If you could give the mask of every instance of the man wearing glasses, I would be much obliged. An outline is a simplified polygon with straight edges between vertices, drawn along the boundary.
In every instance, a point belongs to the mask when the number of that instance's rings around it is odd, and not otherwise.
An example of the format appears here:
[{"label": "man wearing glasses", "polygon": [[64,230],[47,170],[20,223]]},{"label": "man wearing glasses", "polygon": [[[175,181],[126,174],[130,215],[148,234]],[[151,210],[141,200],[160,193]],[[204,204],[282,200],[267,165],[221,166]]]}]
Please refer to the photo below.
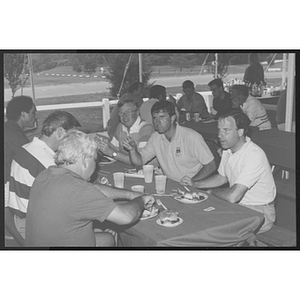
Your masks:
[{"label": "man wearing glasses", "polygon": [[155,130],[153,125],[141,119],[138,106],[134,99],[127,99],[122,102],[118,102],[118,107],[119,111],[118,114],[120,122],[111,140],[103,138],[98,139],[98,147],[100,151],[106,155],[118,160],[127,164],[131,164],[128,151],[123,147],[123,142],[126,138],[130,136],[134,141],[139,151],[147,144],[147,142],[151,135]]}]

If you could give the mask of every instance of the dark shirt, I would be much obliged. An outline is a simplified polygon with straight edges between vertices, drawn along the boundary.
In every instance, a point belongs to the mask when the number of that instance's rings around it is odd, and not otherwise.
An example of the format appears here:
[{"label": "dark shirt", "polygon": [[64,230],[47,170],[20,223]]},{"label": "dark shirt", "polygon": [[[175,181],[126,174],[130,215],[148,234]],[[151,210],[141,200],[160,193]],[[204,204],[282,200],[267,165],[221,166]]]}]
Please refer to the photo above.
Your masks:
[{"label": "dark shirt", "polygon": [[222,100],[219,98],[218,97],[213,99],[213,107],[217,112],[216,117],[217,119],[220,115],[228,113],[232,110],[233,103],[232,102],[231,95],[225,91],[224,90],[225,96]]},{"label": "dark shirt", "polygon": [[259,84],[262,82],[264,82],[264,71],[262,66],[259,62],[258,64],[248,66],[245,72],[243,80],[244,82],[248,82],[252,84],[251,85],[255,83]]},{"label": "dark shirt", "polygon": [[4,127],[4,140],[5,170],[5,177],[4,182],[6,183],[9,179],[11,164],[13,159],[15,155],[20,149],[24,144],[29,143],[28,139],[21,128],[16,121],[9,120],[5,122]]}]

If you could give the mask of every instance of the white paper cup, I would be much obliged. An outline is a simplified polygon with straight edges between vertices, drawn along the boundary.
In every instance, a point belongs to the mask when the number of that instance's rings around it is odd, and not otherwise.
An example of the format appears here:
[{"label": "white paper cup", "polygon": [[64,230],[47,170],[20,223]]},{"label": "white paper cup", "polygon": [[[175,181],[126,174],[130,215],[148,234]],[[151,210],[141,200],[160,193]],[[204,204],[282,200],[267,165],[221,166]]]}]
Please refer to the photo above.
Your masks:
[{"label": "white paper cup", "polygon": [[124,188],[124,173],[122,172],[115,172],[117,173],[113,173],[114,182],[114,186],[118,188]]},{"label": "white paper cup", "polygon": [[195,122],[199,122],[200,120],[200,114],[198,113],[194,113],[194,120]]},{"label": "white paper cup", "polygon": [[152,165],[144,165],[143,167],[144,179],[146,183],[151,183],[152,181],[153,176],[153,172],[154,166]]},{"label": "white paper cup", "polygon": [[156,175],[155,178],[155,182],[156,190],[157,194],[164,194],[165,192],[167,176],[163,175]]},{"label": "white paper cup", "polygon": [[131,190],[137,192],[144,193],[145,188],[144,187],[143,185],[135,185],[131,187]]}]

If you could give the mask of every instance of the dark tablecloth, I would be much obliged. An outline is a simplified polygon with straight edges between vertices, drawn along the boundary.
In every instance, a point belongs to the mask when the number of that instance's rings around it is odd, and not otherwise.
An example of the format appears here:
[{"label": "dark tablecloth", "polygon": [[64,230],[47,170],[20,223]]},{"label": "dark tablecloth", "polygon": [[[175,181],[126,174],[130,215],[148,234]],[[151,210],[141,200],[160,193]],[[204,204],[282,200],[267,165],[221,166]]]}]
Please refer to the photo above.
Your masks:
[{"label": "dark tablecloth", "polygon": [[[180,247],[227,247],[234,246],[254,236],[254,232],[259,228],[263,220],[263,215],[260,213],[237,204],[233,204],[221,200],[208,193],[209,198],[205,202],[194,204],[188,204],[182,203],[170,197],[162,196],[153,196],[157,199],[158,197],[167,208],[178,212],[179,217],[183,219],[183,223],[176,227],[169,228],[160,226],[156,222],[158,216],[151,219],[136,222],[133,226],[127,227],[119,226],[121,246],[126,247],[150,247],[157,246]],[[133,178],[125,177],[125,188],[130,189],[131,185],[141,184],[145,186],[145,193],[155,193],[154,179],[152,183],[145,183],[143,178]],[[100,171],[99,176],[106,176],[113,185],[112,172],[121,171],[127,166],[118,162],[112,164],[103,166],[100,169],[111,173],[106,175]],[[180,184],[167,178],[167,185],[166,194],[168,194],[175,188],[185,189]],[[208,212],[203,210],[211,206],[216,209]]]}]

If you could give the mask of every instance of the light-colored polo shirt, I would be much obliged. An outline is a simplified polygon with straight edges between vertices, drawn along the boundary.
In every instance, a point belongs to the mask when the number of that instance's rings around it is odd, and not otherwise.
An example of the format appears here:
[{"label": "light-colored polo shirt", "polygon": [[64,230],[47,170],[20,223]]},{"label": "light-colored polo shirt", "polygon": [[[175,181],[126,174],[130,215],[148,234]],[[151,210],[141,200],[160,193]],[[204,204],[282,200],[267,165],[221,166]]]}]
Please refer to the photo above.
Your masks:
[{"label": "light-colored polo shirt", "polygon": [[137,145],[139,150],[144,147],[147,143],[147,142],[151,135],[155,130],[152,124],[146,122],[146,121],[142,120],[140,116],[139,115],[137,119],[135,122],[132,126],[128,132],[128,128],[121,123],[119,123],[114,136],[111,142],[115,147],[119,148],[119,151],[124,153],[128,153],[123,147],[122,142],[129,136],[135,141]]},{"label": "light-colored polo shirt", "polygon": [[153,133],[145,147],[140,152],[144,164],[153,158],[156,157],[165,175],[170,178],[176,181],[180,181],[182,177],[186,175],[192,177],[199,172],[200,169],[205,165],[211,162],[214,158],[209,148],[201,135],[195,131],[191,129],[183,127],[177,124],[175,136],[172,139],[170,143],[164,135],[157,132]]},{"label": "light-colored polo shirt", "polygon": [[252,142],[250,138],[246,136],[246,142],[236,153],[232,153],[230,149],[226,150],[223,150],[221,161],[218,170],[220,175],[227,177],[230,187],[236,184],[241,184],[247,187],[248,189],[241,201],[238,203],[245,205],[264,205],[273,201],[276,195],[276,188],[271,170],[271,168],[265,153],[259,146]]}]

